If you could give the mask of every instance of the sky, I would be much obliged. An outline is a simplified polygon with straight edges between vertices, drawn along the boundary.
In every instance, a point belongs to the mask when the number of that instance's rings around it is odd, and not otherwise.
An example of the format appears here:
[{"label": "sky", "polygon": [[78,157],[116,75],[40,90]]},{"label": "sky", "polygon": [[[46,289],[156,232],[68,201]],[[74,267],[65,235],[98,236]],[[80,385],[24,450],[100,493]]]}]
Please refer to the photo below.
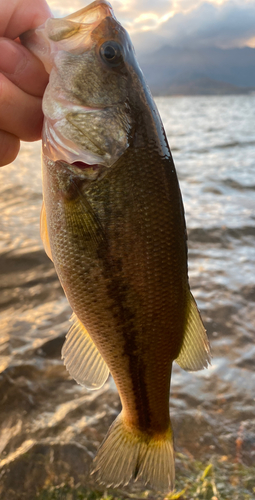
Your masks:
[{"label": "sky", "polygon": [[[128,31],[138,52],[148,52],[154,49],[158,50],[161,46],[167,45],[183,47],[197,47],[214,46],[222,48],[242,47],[246,46],[255,47],[255,0],[130,0],[112,0],[111,3],[117,18]],[[85,0],[47,0],[55,17],[61,17],[77,10],[91,3]]]}]

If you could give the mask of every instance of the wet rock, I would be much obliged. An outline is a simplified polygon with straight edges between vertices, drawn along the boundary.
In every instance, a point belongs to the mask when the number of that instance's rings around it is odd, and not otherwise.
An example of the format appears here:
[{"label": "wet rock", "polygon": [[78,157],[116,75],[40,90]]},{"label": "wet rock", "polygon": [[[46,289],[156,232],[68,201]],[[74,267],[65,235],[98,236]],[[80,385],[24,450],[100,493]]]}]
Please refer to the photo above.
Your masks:
[{"label": "wet rock", "polygon": [[0,496],[1,500],[34,500],[36,495],[47,484],[57,485],[63,482],[70,482],[71,477],[75,483],[80,483],[85,486],[94,484],[89,474],[92,457],[85,447],[76,443],[71,442],[66,444],[36,444],[31,449],[3,467],[0,474]]},{"label": "wet rock", "polygon": [[61,335],[50,340],[42,345],[41,345],[39,349],[37,349],[35,353],[40,356],[43,356],[49,358],[60,358],[61,356],[61,351],[63,344],[65,340],[65,335]]}]

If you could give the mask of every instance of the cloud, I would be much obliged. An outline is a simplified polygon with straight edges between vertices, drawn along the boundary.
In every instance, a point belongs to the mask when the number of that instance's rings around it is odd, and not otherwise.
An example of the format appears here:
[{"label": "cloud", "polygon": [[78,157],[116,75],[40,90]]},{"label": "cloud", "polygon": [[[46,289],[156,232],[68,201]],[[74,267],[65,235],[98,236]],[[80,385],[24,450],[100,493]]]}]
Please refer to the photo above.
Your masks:
[{"label": "cloud", "polygon": [[245,43],[250,37],[255,36],[255,2],[245,4],[245,2],[239,3],[230,1],[218,6],[208,3],[204,3],[187,14],[178,13],[161,27],[161,32],[165,38],[177,45],[191,44],[194,45],[210,45],[223,47],[240,46],[245,45]]},{"label": "cloud", "polygon": [[133,19],[139,16],[140,14],[152,12],[160,16],[172,9],[174,4],[174,0],[139,0],[139,2],[136,0],[118,0],[114,1],[112,3],[113,8],[120,13],[128,12],[132,14]]},{"label": "cloud", "polygon": [[72,0],[70,3],[70,0],[46,0],[49,5],[51,10],[55,17],[63,17],[82,8],[90,2],[88,2],[81,0]]},{"label": "cloud", "polygon": [[255,39],[255,1],[244,1],[226,1],[219,5],[207,2],[201,3],[194,9],[189,9],[186,13],[180,11],[162,23],[155,29],[148,30],[144,33],[135,31],[132,36],[133,41],[139,52],[144,52],[146,49],[146,44],[149,51],[153,48],[153,41],[158,48],[159,38],[162,44],[183,47],[191,47],[214,46],[223,48],[240,47],[247,45],[250,41]]},{"label": "cloud", "polygon": [[[202,46],[215,46],[224,48],[244,46],[248,44],[255,45],[255,0],[199,0],[111,0],[117,18],[129,32],[138,53],[155,50],[162,45],[201,47]],[[55,16],[62,16],[81,8],[90,2],[82,0],[64,0],[48,0]]]},{"label": "cloud", "polygon": [[[137,26],[139,31],[146,23],[147,19],[154,18],[158,20],[158,24],[161,18],[173,9],[174,0],[112,0],[111,3],[117,18],[127,29],[132,30]],[[52,10],[55,17],[68,15],[68,14],[84,7],[90,3],[89,1],[77,0],[58,0],[47,0]],[[192,0],[194,4],[194,0]]]}]

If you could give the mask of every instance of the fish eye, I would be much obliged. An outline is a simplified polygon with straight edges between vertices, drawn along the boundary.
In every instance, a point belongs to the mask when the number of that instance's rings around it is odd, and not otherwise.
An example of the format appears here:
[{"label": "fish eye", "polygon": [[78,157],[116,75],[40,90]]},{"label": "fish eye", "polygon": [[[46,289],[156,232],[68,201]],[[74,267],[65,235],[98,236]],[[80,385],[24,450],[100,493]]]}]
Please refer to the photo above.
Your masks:
[{"label": "fish eye", "polygon": [[122,48],[119,43],[118,43],[114,41],[106,41],[100,48],[100,54],[103,60],[109,64],[113,66],[118,66],[123,60],[123,52]]}]

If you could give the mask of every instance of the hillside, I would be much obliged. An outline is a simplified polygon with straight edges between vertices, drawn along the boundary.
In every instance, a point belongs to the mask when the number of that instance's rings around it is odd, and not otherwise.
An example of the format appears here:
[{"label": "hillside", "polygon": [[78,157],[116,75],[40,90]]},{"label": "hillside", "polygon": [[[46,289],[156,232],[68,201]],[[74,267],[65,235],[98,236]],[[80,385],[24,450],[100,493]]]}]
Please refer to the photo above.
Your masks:
[{"label": "hillside", "polygon": [[154,95],[179,95],[246,94],[255,91],[255,49],[247,47],[240,49],[223,49],[212,47],[200,49],[178,48],[166,46],[153,53],[140,55],[139,62]]}]

